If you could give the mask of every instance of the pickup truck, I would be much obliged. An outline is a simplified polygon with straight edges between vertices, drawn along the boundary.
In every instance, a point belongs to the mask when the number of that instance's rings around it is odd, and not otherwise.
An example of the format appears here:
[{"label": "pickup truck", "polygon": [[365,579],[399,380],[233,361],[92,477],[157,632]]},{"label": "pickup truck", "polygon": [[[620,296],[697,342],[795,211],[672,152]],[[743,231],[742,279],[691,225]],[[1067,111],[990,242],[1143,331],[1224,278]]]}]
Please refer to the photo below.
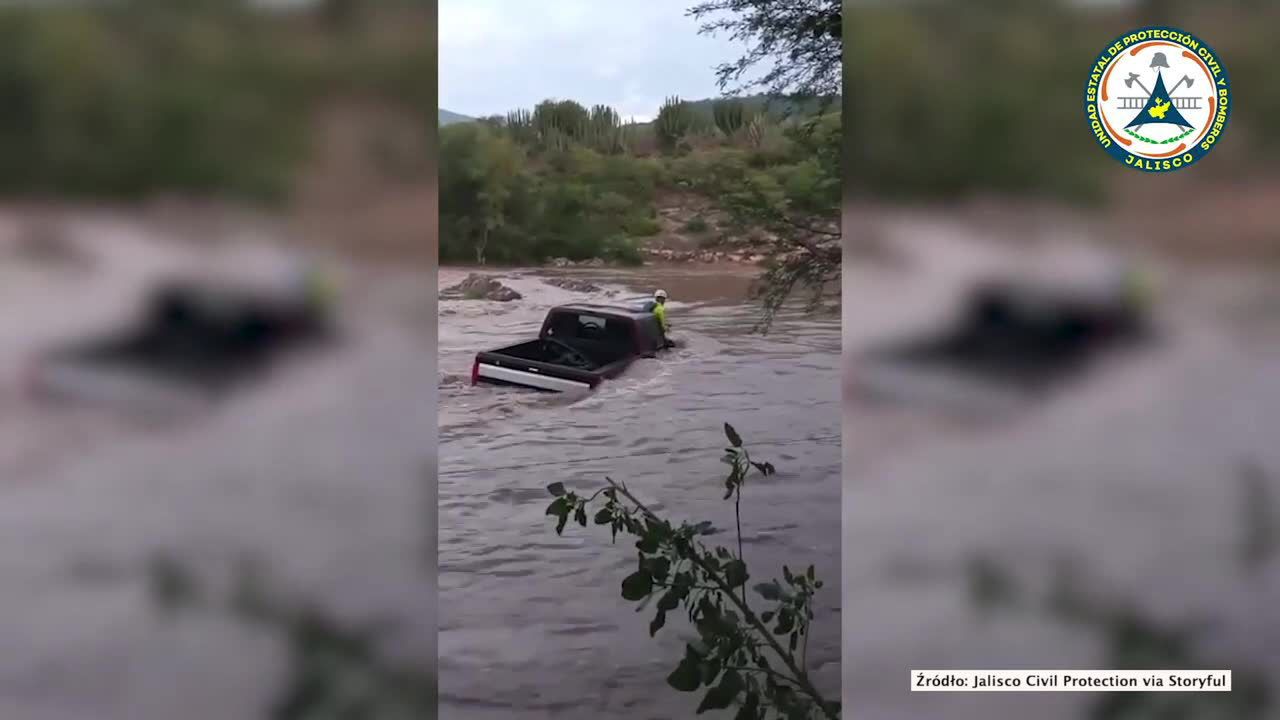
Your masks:
[{"label": "pickup truck", "polygon": [[648,308],[582,304],[569,304],[552,308],[545,317],[538,338],[500,349],[477,353],[471,376],[472,384],[487,383],[522,386],[553,392],[593,389],[604,380],[618,376],[638,357],[652,357],[673,344],[664,335],[654,314]]},{"label": "pickup truck", "polygon": [[36,360],[28,369],[28,391],[37,397],[82,403],[114,405],[130,411],[167,414],[199,409],[271,363],[284,350],[329,337],[329,315],[302,293],[292,288],[266,288],[194,281],[186,279],[164,283],[148,297],[145,314],[136,325],[57,349]]},{"label": "pickup truck", "polygon": [[1011,279],[994,279],[973,287],[957,323],[934,335],[893,344],[858,357],[855,385],[869,396],[979,410],[1015,409],[1081,372],[1103,354],[1150,339],[1151,331],[1147,309],[1120,284],[1105,278],[1091,283],[1037,284]]}]

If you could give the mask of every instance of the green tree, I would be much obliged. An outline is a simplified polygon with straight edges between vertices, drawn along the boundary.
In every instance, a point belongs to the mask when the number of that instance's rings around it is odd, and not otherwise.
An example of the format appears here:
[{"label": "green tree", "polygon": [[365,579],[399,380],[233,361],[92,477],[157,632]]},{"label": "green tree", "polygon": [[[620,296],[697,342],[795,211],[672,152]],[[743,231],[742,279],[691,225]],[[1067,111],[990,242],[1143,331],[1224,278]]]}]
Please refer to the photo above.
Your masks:
[{"label": "green tree", "polygon": [[442,237],[442,251],[447,255],[457,256],[463,247],[467,247],[478,264],[487,263],[490,244],[495,235],[507,227],[510,201],[523,175],[524,163],[523,151],[507,134],[480,123],[466,123],[445,128],[441,135],[440,197]]},{"label": "green tree", "polygon": [[[806,213],[799,213],[794,198],[780,197],[774,179],[750,174],[734,192],[712,197],[739,227],[760,229],[776,239],[768,270],[756,289],[764,304],[764,314],[757,328],[765,332],[781,307],[796,290],[807,289],[810,293],[809,308],[817,307],[825,292],[841,278],[840,181],[840,115],[823,117],[829,103],[841,93],[843,50],[842,8],[840,0],[711,0],[695,5],[686,13],[702,22],[700,33],[729,35],[733,39],[749,43],[745,55],[716,69],[721,90],[765,89],[771,96],[788,96],[796,103],[816,102],[819,120],[804,124],[805,134],[818,130],[818,139],[808,147],[822,152],[821,180],[812,187],[835,188],[818,196],[823,202],[804,201]],[[755,148],[762,147],[765,127],[752,121],[747,132]],[[766,63],[770,68],[757,78],[745,80],[749,72]]]},{"label": "green tree", "polygon": [[[716,70],[721,89],[733,89],[737,95],[761,88],[771,95],[830,99],[840,95],[843,56],[841,0],[711,0],[694,5],[686,13],[701,22],[700,32],[706,34],[723,34],[748,44],[748,51],[737,60],[719,65]],[[743,80],[759,66],[769,66],[759,77]]]}]

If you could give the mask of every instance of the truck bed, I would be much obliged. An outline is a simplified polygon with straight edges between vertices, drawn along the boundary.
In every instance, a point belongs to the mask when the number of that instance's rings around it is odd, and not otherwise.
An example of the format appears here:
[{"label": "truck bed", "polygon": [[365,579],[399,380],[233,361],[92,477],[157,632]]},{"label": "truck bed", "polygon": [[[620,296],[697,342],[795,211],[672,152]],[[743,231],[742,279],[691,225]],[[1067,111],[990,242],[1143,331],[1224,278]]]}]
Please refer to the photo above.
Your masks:
[{"label": "truck bed", "polygon": [[575,364],[569,362],[565,357],[567,351],[554,343],[539,339],[496,350],[479,353],[473,370],[473,381],[485,381],[499,384],[520,385],[548,391],[563,391],[593,388],[605,379],[615,377],[629,366],[633,358],[624,351],[612,351],[604,347],[590,347],[577,342],[572,346],[583,355],[588,362]]}]

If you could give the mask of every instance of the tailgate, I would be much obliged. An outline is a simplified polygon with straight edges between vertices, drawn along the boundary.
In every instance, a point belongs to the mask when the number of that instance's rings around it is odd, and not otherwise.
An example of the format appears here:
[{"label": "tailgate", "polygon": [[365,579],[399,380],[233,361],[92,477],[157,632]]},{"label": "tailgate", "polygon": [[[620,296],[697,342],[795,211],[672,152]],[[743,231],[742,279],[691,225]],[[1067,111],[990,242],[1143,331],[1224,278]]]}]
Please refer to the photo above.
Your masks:
[{"label": "tailgate", "polygon": [[472,384],[484,381],[524,386],[542,390],[559,392],[590,389],[598,385],[602,378],[600,373],[514,357],[492,352],[482,352],[477,355],[472,374]]},{"label": "tailgate", "polygon": [[29,380],[31,392],[39,397],[93,405],[108,406],[125,412],[153,416],[174,416],[209,408],[212,401],[211,395],[187,384],[170,381],[123,366],[106,366],[71,360],[57,359],[34,366]]}]

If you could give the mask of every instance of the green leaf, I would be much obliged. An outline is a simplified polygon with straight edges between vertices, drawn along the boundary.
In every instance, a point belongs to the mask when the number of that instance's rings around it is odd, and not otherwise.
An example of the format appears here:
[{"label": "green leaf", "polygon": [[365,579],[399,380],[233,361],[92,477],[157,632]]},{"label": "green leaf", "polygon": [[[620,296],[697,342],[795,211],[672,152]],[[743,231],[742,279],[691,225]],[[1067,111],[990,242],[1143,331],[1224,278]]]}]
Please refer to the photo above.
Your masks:
[{"label": "green leaf", "polygon": [[608,524],[613,520],[611,512],[608,508],[603,508],[597,512],[594,518],[594,523],[598,525]]},{"label": "green leaf", "polygon": [[708,710],[718,710],[730,707],[744,687],[744,683],[741,676],[737,671],[730,670],[723,673],[720,682],[705,695],[696,712],[700,714]]},{"label": "green leaf", "polygon": [[556,531],[558,535],[562,533],[567,523],[569,517],[569,513],[567,509],[559,516],[556,527]]},{"label": "green leaf", "polygon": [[742,560],[734,559],[726,564],[724,568],[725,580],[731,588],[736,588],[745,584],[749,578],[749,574],[746,565]]},{"label": "green leaf", "polygon": [[649,554],[656,552],[659,548],[659,541],[655,534],[649,533],[636,542],[636,546],[642,553]]},{"label": "green leaf", "polygon": [[659,582],[665,582],[670,570],[670,560],[664,557],[658,557],[652,559],[648,564],[648,568],[653,578]]},{"label": "green leaf", "polygon": [[545,514],[549,516],[557,516],[562,514],[568,510],[568,502],[566,498],[560,497],[550,503]]},{"label": "green leaf", "polygon": [[579,505],[575,513],[575,519],[581,526],[585,527],[587,523],[586,505]]},{"label": "green leaf", "polygon": [[811,582],[815,580],[815,566],[811,564],[808,567],[806,573],[807,577]]},{"label": "green leaf", "polygon": [[757,584],[753,589],[766,600],[774,601],[779,600],[782,596],[781,588],[775,580],[770,582]]},{"label": "green leaf", "polygon": [[771,622],[775,615],[775,611],[766,611],[761,614],[761,618],[762,622],[767,623]]},{"label": "green leaf", "polygon": [[653,580],[647,571],[640,570],[628,576],[622,581],[621,590],[623,598],[630,601],[638,601],[646,597],[652,592]]},{"label": "green leaf", "polygon": [[743,441],[734,428],[730,424],[725,423],[724,428],[726,436],[732,446],[736,448],[742,447]]},{"label": "green leaf", "polygon": [[662,628],[665,624],[666,612],[660,608],[654,618],[649,625],[649,629],[651,637],[655,636],[658,630]]},{"label": "green leaf", "polygon": [[793,576],[785,564],[783,567],[784,578],[789,585],[795,585],[795,576]]},{"label": "green leaf", "polygon": [[774,629],[774,635],[782,635],[791,632],[794,627],[794,613],[788,608],[784,607],[779,613],[777,623]]},{"label": "green leaf", "polygon": [[759,720],[760,716],[760,696],[755,690],[748,691],[745,699],[738,712],[735,716],[735,720]]},{"label": "green leaf", "polygon": [[555,482],[547,486],[547,489],[551,495],[559,497],[565,495],[566,490],[563,482]]},{"label": "green leaf", "polygon": [[701,671],[702,685],[710,688],[720,675],[722,668],[723,660],[714,656],[709,656],[700,665]]},{"label": "green leaf", "polygon": [[756,462],[752,461],[752,466],[753,464],[762,475],[769,476],[776,474],[776,469],[771,463],[765,462]]},{"label": "green leaf", "polygon": [[692,692],[697,690],[701,683],[701,674],[699,666],[699,661],[692,649],[686,646],[686,655],[677,667],[667,678],[668,685],[681,692]]}]

